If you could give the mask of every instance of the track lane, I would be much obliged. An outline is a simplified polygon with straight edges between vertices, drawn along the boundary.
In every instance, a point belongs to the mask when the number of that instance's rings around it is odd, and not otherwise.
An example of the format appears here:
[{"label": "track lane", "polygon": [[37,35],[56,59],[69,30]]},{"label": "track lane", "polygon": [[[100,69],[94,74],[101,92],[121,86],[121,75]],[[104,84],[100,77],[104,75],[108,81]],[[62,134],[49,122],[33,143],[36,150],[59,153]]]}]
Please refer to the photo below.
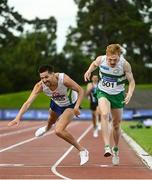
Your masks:
[{"label": "track lane", "polygon": [[1,150],[21,141],[25,141],[25,140],[30,138],[33,137],[36,129],[42,126],[45,126],[43,125],[47,123],[45,122],[36,122],[38,121],[34,122],[33,121],[30,125],[30,122],[23,122],[23,125],[22,123],[18,126],[16,126],[8,127],[6,123],[5,131],[4,132],[0,134],[0,146],[1,144],[0,150]]},{"label": "track lane", "polygon": [[[51,166],[58,160],[69,147],[70,145],[61,139],[59,138],[53,133],[54,134],[44,136],[44,137],[39,138],[36,140],[23,145],[19,147],[17,147],[2,153],[0,154],[3,154],[3,158],[1,160],[1,164],[6,164],[6,166],[1,166],[0,168],[0,172],[3,176],[1,177],[2,179],[7,178],[15,178],[26,179],[27,175],[30,178],[35,178],[36,173],[39,174],[40,179],[44,179],[45,177],[46,176],[52,179],[53,178],[54,180],[54,175],[50,170]],[[73,134],[77,136],[78,137],[84,130],[84,129],[89,125],[83,122],[72,122],[70,126],[69,125],[69,130],[73,132]],[[22,165],[20,166],[13,166],[13,164],[18,165]],[[22,171],[22,175],[20,175],[20,171]],[[6,174],[7,171],[8,177]],[[12,164],[12,166],[9,165]],[[80,126],[81,123],[81,128]]]},{"label": "track lane", "polygon": [[71,152],[67,158],[59,164],[58,169],[57,167],[58,172],[71,179],[81,179],[83,176],[83,179],[135,179],[152,179],[152,171],[146,167],[140,159],[131,148],[124,140],[121,136],[120,141],[120,165],[118,166],[113,166],[111,162],[113,158],[109,157],[107,158],[103,156],[104,153],[103,148],[104,146],[101,134],[97,139],[96,137],[96,139],[92,137],[92,133],[88,133],[84,139],[82,139],[82,143],[86,143],[85,144],[88,149],[90,153],[90,158],[89,162],[82,167],[78,166],[74,163],[77,153],[75,150]]},{"label": "track lane", "polygon": [[[148,169],[136,155],[135,153],[124,140],[122,137],[120,140],[120,165],[116,167],[112,166],[111,162],[111,158],[105,158],[103,155],[103,141],[101,135],[96,139],[92,137],[92,130],[80,141],[90,152],[90,160],[86,165],[79,167],[79,157],[78,150],[74,149],[64,158],[62,162],[57,165],[56,169],[58,173],[70,179],[152,179],[152,171]],[[33,141],[7,151],[0,154],[0,178],[3,179],[14,179],[12,178],[19,179],[61,179],[51,172],[51,168],[70,147],[70,145],[59,138],[53,133],[52,133]],[[84,121],[79,122],[72,122],[69,129],[78,140],[80,136],[90,124],[92,122]],[[28,138],[28,133],[24,131],[23,136]],[[33,137],[33,132],[31,132],[30,137]]]}]

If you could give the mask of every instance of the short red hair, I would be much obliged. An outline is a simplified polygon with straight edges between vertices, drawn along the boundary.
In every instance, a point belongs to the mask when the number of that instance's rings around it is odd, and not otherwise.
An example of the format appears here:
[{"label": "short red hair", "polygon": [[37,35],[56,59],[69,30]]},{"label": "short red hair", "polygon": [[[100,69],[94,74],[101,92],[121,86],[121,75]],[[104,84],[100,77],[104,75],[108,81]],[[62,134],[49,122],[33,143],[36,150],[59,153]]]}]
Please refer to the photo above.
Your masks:
[{"label": "short red hair", "polygon": [[122,53],[121,46],[118,44],[111,44],[107,46],[106,50],[106,54],[115,55],[116,54],[120,55]]}]

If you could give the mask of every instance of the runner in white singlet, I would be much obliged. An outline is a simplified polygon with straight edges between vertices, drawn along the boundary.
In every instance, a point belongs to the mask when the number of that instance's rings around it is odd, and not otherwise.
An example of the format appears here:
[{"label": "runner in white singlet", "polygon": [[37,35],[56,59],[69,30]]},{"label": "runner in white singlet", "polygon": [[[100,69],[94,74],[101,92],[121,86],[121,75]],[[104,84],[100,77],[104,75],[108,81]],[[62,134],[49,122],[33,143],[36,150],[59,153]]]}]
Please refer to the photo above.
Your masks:
[{"label": "runner in white singlet", "polygon": [[[111,112],[113,125],[112,129],[114,142],[114,145],[112,149],[113,153],[112,163],[117,166],[119,163],[118,145],[120,133],[120,125],[123,107],[124,107],[124,104],[128,104],[132,96],[135,87],[135,83],[132,72],[130,64],[124,59],[121,53],[121,46],[118,44],[112,44],[106,47],[106,55],[101,56],[97,57],[95,61],[92,62],[89,68],[86,72],[84,76],[85,81],[86,81],[90,80],[91,74],[98,66],[99,69],[100,81],[99,81],[97,93],[99,108],[100,108],[102,127],[102,132],[103,138],[105,145],[105,151],[104,156],[106,157],[111,156],[112,152],[111,153],[110,140],[110,135],[111,133],[109,127],[109,116]],[[126,97],[125,97],[124,93],[125,87],[125,82],[127,79],[129,83],[128,90]]]},{"label": "runner in white singlet", "polygon": [[37,130],[35,134],[35,136],[39,137],[45,133],[51,128],[54,123],[55,125],[55,131],[56,135],[63,139],[75,147],[80,153],[80,165],[82,165],[86,163],[89,159],[89,152],[77,142],[75,138],[68,132],[67,127],[75,115],[76,116],[80,115],[80,113],[79,108],[84,95],[84,92],[82,88],[74,81],[68,76],[66,74],[62,73],[54,73],[53,69],[51,66],[47,65],[42,65],[39,69],[40,79],[41,79],[34,87],[29,97],[25,103],[23,105],[17,115],[15,119],[8,123],[9,126],[18,125],[23,115],[29,108],[32,103],[38,96],[41,92],[44,92],[50,99],[50,108],[49,113],[48,122],[47,126],[42,127]]}]

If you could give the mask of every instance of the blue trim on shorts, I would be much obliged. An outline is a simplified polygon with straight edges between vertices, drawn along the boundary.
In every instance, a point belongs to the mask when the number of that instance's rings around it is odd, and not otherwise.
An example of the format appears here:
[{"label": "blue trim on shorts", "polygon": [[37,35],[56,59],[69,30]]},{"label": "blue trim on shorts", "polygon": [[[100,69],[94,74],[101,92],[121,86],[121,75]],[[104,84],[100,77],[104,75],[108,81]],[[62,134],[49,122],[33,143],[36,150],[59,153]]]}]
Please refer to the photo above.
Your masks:
[{"label": "blue trim on shorts", "polygon": [[72,108],[73,109],[76,103],[72,104],[68,105],[70,106],[61,107],[58,105],[52,100],[51,99],[50,106],[51,110],[55,112],[56,113],[58,117],[68,108]]}]

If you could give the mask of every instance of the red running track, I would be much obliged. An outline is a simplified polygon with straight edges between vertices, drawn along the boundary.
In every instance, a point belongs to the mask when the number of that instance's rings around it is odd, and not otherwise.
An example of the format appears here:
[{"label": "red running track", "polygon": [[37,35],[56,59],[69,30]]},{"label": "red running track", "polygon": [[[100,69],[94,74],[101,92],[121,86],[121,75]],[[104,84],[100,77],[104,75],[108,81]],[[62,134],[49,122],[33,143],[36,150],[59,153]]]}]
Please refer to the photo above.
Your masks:
[{"label": "red running track", "polygon": [[105,158],[103,155],[103,141],[100,133],[99,138],[93,138],[92,133],[92,126],[90,121],[73,121],[68,127],[70,132],[75,136],[78,141],[89,150],[90,154],[90,161],[83,166],[79,166],[79,155],[77,150],[61,139],[55,135],[53,129],[49,131],[46,135],[40,138],[34,137],[34,133],[37,128],[42,126],[47,122],[39,121],[23,121],[19,127],[7,127],[7,121],[1,121],[0,128],[0,146],[1,144],[0,153],[0,179],[68,179],[127,179],[152,179],[152,171],[145,166],[135,153],[125,141],[122,137],[120,140],[120,166],[113,166],[111,162],[111,158]]}]

